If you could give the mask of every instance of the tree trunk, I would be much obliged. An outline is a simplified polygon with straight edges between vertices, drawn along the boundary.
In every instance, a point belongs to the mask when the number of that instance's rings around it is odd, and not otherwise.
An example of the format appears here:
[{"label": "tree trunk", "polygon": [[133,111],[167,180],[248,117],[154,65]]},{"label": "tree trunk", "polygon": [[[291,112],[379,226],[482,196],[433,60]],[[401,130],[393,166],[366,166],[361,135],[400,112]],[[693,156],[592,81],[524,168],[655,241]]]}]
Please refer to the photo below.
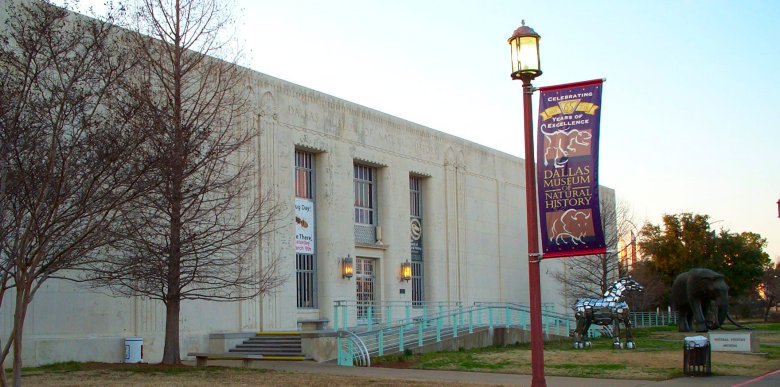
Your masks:
[{"label": "tree trunk", "polygon": [[[7,385],[6,379],[5,368],[3,365],[5,358],[5,357],[0,356],[0,387],[6,387]],[[0,347],[2,347],[2,341],[0,338]]]},{"label": "tree trunk", "polygon": [[179,328],[181,296],[180,289],[181,263],[181,234],[182,226],[180,213],[182,200],[181,189],[181,168],[179,163],[181,151],[180,144],[181,130],[176,131],[176,163],[173,168],[171,211],[170,230],[170,249],[168,257],[168,264],[167,285],[168,293],[166,297],[166,328],[164,352],[162,362],[164,364],[181,364],[179,342]]},{"label": "tree trunk", "polygon": [[[26,295],[29,291],[24,287],[17,287],[15,303],[13,343],[13,386],[17,387],[21,387],[22,365],[22,337],[23,329],[27,308]],[[19,282],[17,277],[17,284],[26,282],[23,281]]]},{"label": "tree trunk", "polygon": [[172,365],[177,364],[181,364],[180,353],[179,327],[180,311],[180,300],[178,299],[167,300],[166,307],[166,317],[165,338],[164,351],[162,360],[162,364],[167,364]]}]

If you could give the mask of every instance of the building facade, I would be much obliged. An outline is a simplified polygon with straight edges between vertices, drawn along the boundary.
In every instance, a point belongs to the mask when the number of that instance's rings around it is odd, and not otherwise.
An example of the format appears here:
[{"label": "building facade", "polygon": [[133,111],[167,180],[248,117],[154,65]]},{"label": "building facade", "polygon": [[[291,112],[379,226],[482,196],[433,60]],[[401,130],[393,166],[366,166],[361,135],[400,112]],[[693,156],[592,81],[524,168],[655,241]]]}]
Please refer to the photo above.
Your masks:
[{"label": "building facade", "polygon": [[[307,321],[320,321],[326,328],[333,327],[334,302],[345,301],[359,305],[349,323],[360,322],[362,306],[388,302],[422,303],[427,302],[497,302],[528,303],[528,290],[525,194],[522,159],[438,131],[260,73],[250,73],[251,109],[243,123],[259,133],[253,152],[258,167],[257,192],[270,192],[290,210],[275,232],[264,237],[252,258],[260,267],[277,257],[285,283],[274,291],[251,300],[225,303],[186,300],[181,305],[181,353],[206,351],[210,333],[297,330]],[[24,364],[30,366],[70,360],[122,362],[125,352],[123,339],[130,337],[144,338],[144,361],[158,362],[163,351],[165,312],[162,303],[142,298],[118,298],[65,281],[49,280],[37,294],[30,307],[24,334]],[[542,302],[562,313],[568,312],[556,283],[547,273],[564,260],[542,261]],[[0,321],[0,336],[7,337],[13,326],[12,308],[4,308]],[[342,272],[344,259],[352,260],[353,276],[345,277]],[[410,271],[406,280],[401,267],[408,262]],[[518,128],[517,145],[520,150],[521,140]],[[615,195],[607,188],[602,194]]]}]

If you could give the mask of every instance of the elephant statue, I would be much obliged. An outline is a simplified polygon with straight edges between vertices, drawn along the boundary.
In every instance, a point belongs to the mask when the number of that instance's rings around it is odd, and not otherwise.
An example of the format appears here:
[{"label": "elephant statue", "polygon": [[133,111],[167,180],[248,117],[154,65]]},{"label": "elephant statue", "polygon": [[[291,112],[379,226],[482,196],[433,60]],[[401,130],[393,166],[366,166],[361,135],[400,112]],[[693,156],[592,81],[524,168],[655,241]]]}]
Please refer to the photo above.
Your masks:
[{"label": "elephant statue", "polygon": [[[693,327],[696,332],[706,332],[711,329],[718,329],[728,316],[728,286],[723,275],[712,270],[704,268],[694,268],[677,276],[672,286],[671,299],[671,304],[678,312],[678,332],[690,332]],[[711,322],[706,321],[707,313],[713,300],[717,307],[717,321]]]}]

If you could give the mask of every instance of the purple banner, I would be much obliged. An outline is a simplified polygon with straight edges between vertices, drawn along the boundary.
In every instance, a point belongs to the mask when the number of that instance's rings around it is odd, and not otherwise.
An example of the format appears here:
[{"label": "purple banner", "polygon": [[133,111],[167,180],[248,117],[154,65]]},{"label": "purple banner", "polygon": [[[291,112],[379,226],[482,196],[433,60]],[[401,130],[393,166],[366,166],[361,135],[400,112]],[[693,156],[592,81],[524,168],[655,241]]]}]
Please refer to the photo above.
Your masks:
[{"label": "purple banner", "polygon": [[595,80],[540,88],[539,126],[537,136],[537,184],[540,219],[542,257],[549,258],[601,254],[606,252],[600,212],[598,185],[598,144],[603,80]]}]

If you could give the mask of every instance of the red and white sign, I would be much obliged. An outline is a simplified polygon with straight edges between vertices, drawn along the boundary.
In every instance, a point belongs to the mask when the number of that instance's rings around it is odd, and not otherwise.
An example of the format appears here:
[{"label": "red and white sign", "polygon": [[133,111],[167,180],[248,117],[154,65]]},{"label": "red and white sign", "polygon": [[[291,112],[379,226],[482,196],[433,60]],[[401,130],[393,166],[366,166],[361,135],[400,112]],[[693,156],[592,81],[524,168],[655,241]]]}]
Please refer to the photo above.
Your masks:
[{"label": "red and white sign", "polygon": [[314,230],[315,225],[314,214],[314,202],[308,199],[296,198],[295,201],[295,243],[296,253],[301,254],[314,254],[315,249]]}]

